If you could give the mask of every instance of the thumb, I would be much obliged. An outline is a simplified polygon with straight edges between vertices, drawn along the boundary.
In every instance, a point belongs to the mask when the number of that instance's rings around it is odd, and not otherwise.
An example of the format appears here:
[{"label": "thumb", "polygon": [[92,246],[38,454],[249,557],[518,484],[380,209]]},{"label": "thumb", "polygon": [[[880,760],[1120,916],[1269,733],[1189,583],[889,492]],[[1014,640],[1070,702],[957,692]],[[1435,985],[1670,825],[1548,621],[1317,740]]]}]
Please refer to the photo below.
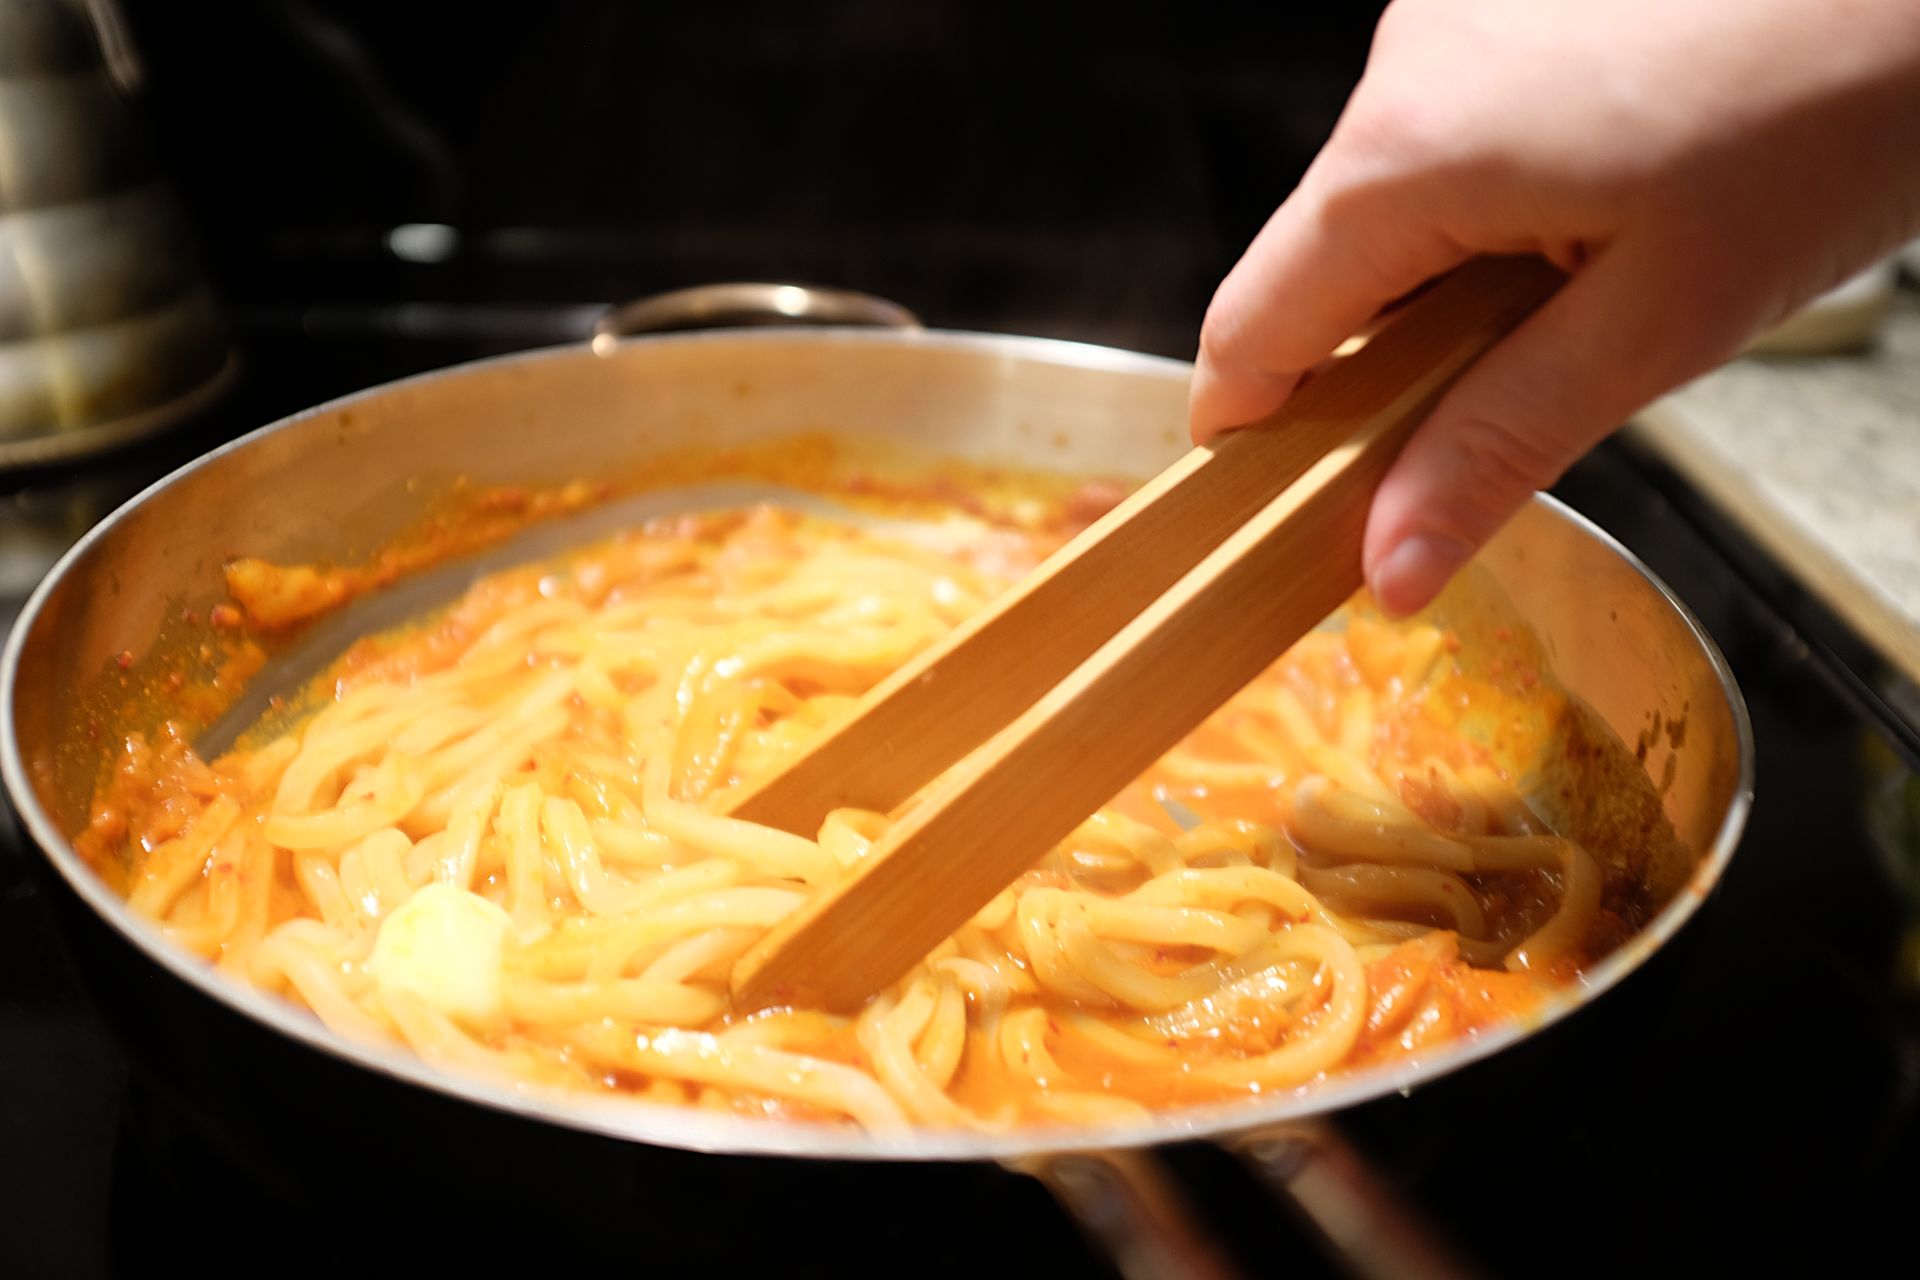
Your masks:
[{"label": "thumb", "polygon": [[1466,372],[1409,440],[1378,489],[1372,503],[1362,558],[1367,581],[1379,605],[1393,616],[1424,608],[1467,560],[1538,490],[1549,486],[1579,457],[1647,402],[1730,355],[1744,331],[1723,292],[1679,285],[1674,258],[1640,243],[1619,243],[1597,254],[1544,306]]}]

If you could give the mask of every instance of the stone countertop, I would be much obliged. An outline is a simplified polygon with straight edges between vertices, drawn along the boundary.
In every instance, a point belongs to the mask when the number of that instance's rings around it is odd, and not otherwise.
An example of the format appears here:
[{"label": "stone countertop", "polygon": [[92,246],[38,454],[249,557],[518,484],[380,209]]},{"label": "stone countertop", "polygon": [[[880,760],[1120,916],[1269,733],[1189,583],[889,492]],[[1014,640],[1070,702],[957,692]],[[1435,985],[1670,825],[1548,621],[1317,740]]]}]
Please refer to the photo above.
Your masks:
[{"label": "stone countertop", "polygon": [[1663,457],[1910,680],[1920,684],[1920,296],[1902,290],[1871,349],[1853,354],[1739,359],[1655,403],[1628,428],[1633,437]]}]

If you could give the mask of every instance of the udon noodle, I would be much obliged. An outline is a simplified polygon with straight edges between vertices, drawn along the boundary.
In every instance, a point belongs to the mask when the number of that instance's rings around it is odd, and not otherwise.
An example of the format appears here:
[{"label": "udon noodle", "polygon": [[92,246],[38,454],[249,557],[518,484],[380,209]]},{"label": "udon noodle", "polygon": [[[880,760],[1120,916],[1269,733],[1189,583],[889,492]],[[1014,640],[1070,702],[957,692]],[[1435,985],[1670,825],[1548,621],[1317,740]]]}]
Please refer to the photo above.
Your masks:
[{"label": "udon noodle", "polygon": [[[200,761],[177,730],[130,739],[78,842],[95,865],[115,868],[133,908],[234,979],[297,1001],[343,1037],[405,1046],[444,1070],[668,1103],[860,1125],[870,1129],[1120,1121],[1159,1108],[1310,1085],[1332,1075],[1437,1047],[1524,1012],[1632,925],[1603,894],[1603,870],[1580,846],[1549,831],[1486,751],[1438,712],[1458,642],[1433,624],[1386,625],[1360,603],[1305,640],[856,1016],[729,1005],[729,965],[775,922],[859,863],[889,827],[888,814],[840,810],[810,840],[720,816],[733,790],[776,767],[873,684],[987,600],[1037,554],[1007,531],[941,543],[791,510],[761,509],[660,521],[558,562],[488,577],[439,618],[353,647],[311,697],[214,761]],[[255,564],[234,578],[243,602],[268,607],[278,571]]]}]

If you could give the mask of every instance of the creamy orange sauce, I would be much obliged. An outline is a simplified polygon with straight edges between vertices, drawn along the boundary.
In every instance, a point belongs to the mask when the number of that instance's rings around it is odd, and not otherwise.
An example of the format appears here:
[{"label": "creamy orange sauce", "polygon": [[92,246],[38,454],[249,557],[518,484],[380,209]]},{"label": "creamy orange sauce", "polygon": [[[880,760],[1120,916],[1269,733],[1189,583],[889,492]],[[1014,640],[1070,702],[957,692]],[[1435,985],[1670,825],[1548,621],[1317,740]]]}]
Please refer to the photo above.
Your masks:
[{"label": "creamy orange sauce", "polygon": [[[1524,656],[1471,666],[1451,630],[1388,626],[1357,601],[1339,631],[1308,638],[1103,810],[1135,833],[1118,850],[1070,840],[1010,891],[1129,903],[1162,874],[1140,850],[1184,838],[1177,811],[1203,816],[1219,847],[1185,846],[1190,870],[1250,865],[1265,873],[1321,877],[1318,899],[1294,912],[1253,901],[1181,907],[1253,937],[1345,921],[1365,979],[1357,1032],[1333,1068],[1267,1082],[1195,1072],[1195,1064],[1245,1063],[1329,1036],[1346,1016],[1331,968],[1298,962],[1228,983],[1194,1009],[1142,1010],[1108,997],[1050,990],[1007,922],[957,935],[955,956],[1000,972],[1012,992],[997,1002],[928,970],[930,998],[959,1001],[965,1030],[941,1049],[931,1028],[912,1041],[919,1071],[951,1073],[936,1091],[979,1124],[1093,1120],[1089,1094],[1156,1109],[1291,1087],[1425,1053],[1530,1012],[1645,918],[1609,868],[1605,904],[1579,936],[1526,972],[1499,967],[1561,909],[1569,873],[1550,865],[1462,872],[1478,932],[1470,963],[1445,899],[1384,900],[1341,876],[1395,864],[1326,843],[1328,829],[1392,836],[1320,813],[1306,781],[1335,761],[1360,779],[1331,788],[1376,787],[1419,838],[1448,849],[1531,836],[1513,825],[1512,779],[1500,761],[1563,713],[1564,701]],[[174,872],[183,850],[201,860],[160,917],[179,939],[239,975],[301,999],[283,963],[261,966],[257,949],[291,920],[325,921],[345,940],[346,994],[370,1022],[432,1056],[505,1062],[541,1081],[762,1116],[831,1121],[845,1113],[816,1100],[647,1068],[645,1044],[663,1025],[614,1015],[576,1029],[560,1016],[405,1019],[403,1005],[363,977],[367,945],[398,905],[375,872],[365,920],[340,923],[316,905],[313,870],[343,865],[359,836],[312,853],[251,834],[307,817],[276,813],[274,791],[300,744],[263,731],[211,764],[191,752],[184,721],[125,740],[74,843],[91,864],[128,893]],[[716,573],[775,587],[821,547],[866,545],[773,510],[666,519],[562,560],[488,576],[443,614],[349,647],[309,697],[320,708],[457,674],[484,639],[558,604],[587,619],[634,609],[699,614]],[[684,677],[666,771],[676,803],[712,809],[755,773],[741,761],[776,758],[846,709],[886,668],[814,656],[742,680]],[[601,686],[575,688],[559,704],[564,723],[502,769],[505,787],[538,782],[546,801],[573,807],[591,827],[657,832],[627,700],[642,700],[666,676],[616,664]],[[971,591],[1036,560],[1115,500],[1109,485],[1030,501],[1026,521],[988,520],[993,539],[949,553],[887,549],[909,572],[952,573]],[[549,843],[544,933],[520,920],[501,960],[503,981],[550,1003],[598,965],[604,919],[574,902]],[[424,561],[419,548],[351,569],[235,562],[227,581],[249,623],[269,630],[291,626]],[[694,1027],[716,1045],[765,1043],[798,1060],[876,1074],[871,1025],[807,1010],[723,1010]],[[1215,943],[1134,941],[1117,925],[1101,936],[1109,955],[1148,982],[1179,982],[1217,960]],[[489,808],[467,892],[478,902],[517,907],[502,810]],[[446,805],[423,800],[393,821],[394,839],[417,850],[452,838]],[[584,489],[545,502],[499,500],[499,522],[441,540],[436,555],[499,535],[506,522],[592,499]],[[988,510],[970,495],[866,478],[852,486],[867,499]],[[195,825],[224,802],[242,814],[233,832],[199,852]],[[568,669],[559,639],[517,668],[532,675]],[[350,792],[373,773],[369,762],[337,773],[323,794]],[[701,864],[713,851],[675,846],[658,874]],[[607,856],[622,893],[649,876]],[[442,870],[404,861],[398,874],[434,879]],[[778,875],[730,882],[780,886]]]}]

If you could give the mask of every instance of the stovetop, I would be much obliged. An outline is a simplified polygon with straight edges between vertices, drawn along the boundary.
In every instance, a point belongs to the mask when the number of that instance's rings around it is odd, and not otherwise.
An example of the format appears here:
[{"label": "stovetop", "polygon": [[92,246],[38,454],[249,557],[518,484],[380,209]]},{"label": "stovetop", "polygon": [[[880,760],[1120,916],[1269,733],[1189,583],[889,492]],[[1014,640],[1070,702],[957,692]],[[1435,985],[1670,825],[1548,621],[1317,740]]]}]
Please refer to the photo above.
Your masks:
[{"label": "stovetop", "polygon": [[[711,279],[795,279],[887,293],[939,326],[1029,332],[1188,356],[1208,292],[1323,140],[1362,62],[1376,5],[1013,4],[983,0],[867,5],[646,6],[583,0],[499,23],[365,0],[262,0],[236,7],[121,0],[146,64],[151,123],[233,321],[245,372],[225,402],[164,438],[84,468],[0,481],[0,627],[63,548],[140,487],[218,442],[331,396],[470,357],[581,338],[600,303]],[[1485,1275],[1644,1273],[1876,1257],[1905,1246],[1920,1176],[1920,737],[1862,649],[1672,476],[1615,443],[1576,467],[1558,491],[1637,551],[1695,610],[1727,655],[1749,702],[1758,746],[1757,802],[1747,835],[1712,902],[1632,980],[1566,1022],[1458,1075],[1344,1113],[1339,1124],[1384,1181],[1444,1232],[1467,1263]],[[163,1264],[297,1274],[511,1268],[914,1275],[1112,1275],[1113,1268],[1033,1180],[989,1166],[880,1169],[674,1156],[513,1120],[371,1077],[220,1014],[184,1018],[183,988],[108,934],[8,827],[0,828],[0,1276],[144,1274]],[[1156,1155],[1207,1231],[1245,1274],[1341,1275],[1292,1218],[1221,1153],[1198,1145]]]},{"label": "stovetop", "polygon": [[[1657,465],[1610,444],[1573,470],[1558,492],[1636,550],[1692,606],[1725,652],[1748,699],[1758,745],[1757,803],[1747,836],[1716,896],[1662,955],[1596,1006],[1514,1050],[1418,1091],[1353,1109],[1340,1123],[1377,1171],[1487,1275],[1582,1274],[1778,1260],[1799,1252],[1901,1244],[1906,1194],[1920,1185],[1920,782],[1843,646],[1807,637],[1755,556]],[[548,1133],[389,1084],[367,1085],[364,1145],[316,1161],[314,1135],[299,1123],[305,1093],[364,1087],[308,1051],[288,1048],[253,1088],[287,1100],[284,1130],[225,1115],[234,1082],[182,1077],[165,1036],[97,975],[92,950],[120,945],[76,921],[71,897],[9,829],[0,863],[0,1275],[92,1275],[140,1269],[160,1256],[266,1258],[297,1272],[360,1265],[499,1263],[779,1266],[785,1273],[1112,1274],[1038,1184],[1005,1170],[957,1167],[880,1180],[839,1167],[774,1172],[722,1158],[677,1162],[665,1173],[620,1144]],[[577,335],[591,317],[576,308],[489,311],[452,325],[386,310],[313,315],[270,311],[238,316],[250,377],[227,404],[168,438],[74,476],[33,478],[0,504],[0,590],[14,610],[43,566],[92,521],[146,481],[234,432],[346,389],[500,348]],[[1339,1274],[1283,1211],[1219,1153],[1195,1146],[1161,1157],[1209,1231],[1249,1273]],[[436,1170],[500,1160],[503,1185],[520,1185],[528,1152],[563,1195],[537,1214],[434,1189]],[[445,1112],[442,1149],[383,1150],[379,1137],[399,1119]]]}]

